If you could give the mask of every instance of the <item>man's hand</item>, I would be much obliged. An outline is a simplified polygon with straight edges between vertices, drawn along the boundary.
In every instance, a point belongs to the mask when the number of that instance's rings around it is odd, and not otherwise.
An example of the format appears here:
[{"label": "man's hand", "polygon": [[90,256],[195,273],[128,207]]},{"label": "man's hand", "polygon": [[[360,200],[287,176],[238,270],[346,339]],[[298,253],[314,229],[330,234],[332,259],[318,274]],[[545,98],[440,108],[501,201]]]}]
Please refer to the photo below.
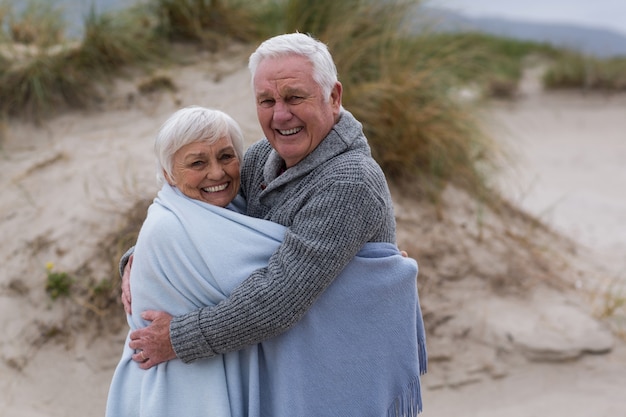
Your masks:
[{"label": "man's hand", "polygon": [[131,303],[130,278],[130,274],[132,263],[133,263],[134,255],[130,255],[122,276],[121,291],[122,289],[121,299],[124,309],[127,314],[132,314]]},{"label": "man's hand", "polygon": [[169,329],[172,316],[165,312],[148,310],[141,314],[142,318],[152,322],[149,326],[145,328],[133,331],[130,335],[129,347],[137,352],[132,357],[133,361],[139,362],[140,369],[148,369],[163,362],[176,358],[176,355],[171,344]]}]

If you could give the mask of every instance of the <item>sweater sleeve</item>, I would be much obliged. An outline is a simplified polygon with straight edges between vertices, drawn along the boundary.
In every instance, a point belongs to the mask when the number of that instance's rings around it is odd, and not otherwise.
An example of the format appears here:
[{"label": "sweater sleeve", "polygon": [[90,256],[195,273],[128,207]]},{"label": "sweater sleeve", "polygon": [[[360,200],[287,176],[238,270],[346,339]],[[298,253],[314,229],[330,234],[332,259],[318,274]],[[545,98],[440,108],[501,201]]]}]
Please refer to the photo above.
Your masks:
[{"label": "sweater sleeve", "polygon": [[133,246],[132,246],[123,254],[121,258],[118,266],[119,270],[120,278],[124,275],[124,270],[129,261],[129,259],[134,252],[135,247]]},{"label": "sweater sleeve", "polygon": [[363,182],[338,181],[328,185],[311,197],[298,213],[286,233],[284,241],[270,259],[267,267],[256,271],[239,285],[228,298],[215,307],[207,307],[173,319],[170,326],[172,344],[177,356],[185,362],[241,349],[278,335],[287,330],[300,320],[319,296],[331,283],[366,242],[376,234],[389,206]]}]

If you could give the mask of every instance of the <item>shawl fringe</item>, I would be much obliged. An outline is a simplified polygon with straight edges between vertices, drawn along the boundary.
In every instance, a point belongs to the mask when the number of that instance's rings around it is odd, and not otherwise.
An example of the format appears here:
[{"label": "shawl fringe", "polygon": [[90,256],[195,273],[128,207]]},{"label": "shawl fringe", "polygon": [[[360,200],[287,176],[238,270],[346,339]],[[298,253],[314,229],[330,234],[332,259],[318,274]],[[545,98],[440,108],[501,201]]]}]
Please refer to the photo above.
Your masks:
[{"label": "shawl fringe", "polygon": [[419,362],[420,374],[423,375],[427,373],[427,364],[428,360],[425,339],[423,336],[422,338],[418,338],[418,352]]},{"label": "shawl fringe", "polygon": [[403,392],[398,395],[389,408],[387,412],[387,417],[415,417],[422,411],[421,388],[420,380],[419,376],[415,376],[409,384],[404,388]]}]

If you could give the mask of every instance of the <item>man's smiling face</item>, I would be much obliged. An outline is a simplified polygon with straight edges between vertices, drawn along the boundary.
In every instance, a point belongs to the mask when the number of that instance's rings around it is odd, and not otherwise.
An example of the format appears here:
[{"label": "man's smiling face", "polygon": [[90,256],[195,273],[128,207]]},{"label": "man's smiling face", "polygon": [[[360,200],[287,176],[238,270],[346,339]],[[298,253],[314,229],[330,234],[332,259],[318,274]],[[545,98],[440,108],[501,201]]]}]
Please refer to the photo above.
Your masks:
[{"label": "man's smiling face", "polygon": [[285,161],[288,168],[298,163],[314,150],[328,134],[336,122],[341,107],[341,84],[337,83],[328,97],[324,97],[321,88],[313,78],[313,66],[306,58],[295,55],[265,59],[259,65],[254,76],[254,86],[258,119],[265,135],[272,146]]}]

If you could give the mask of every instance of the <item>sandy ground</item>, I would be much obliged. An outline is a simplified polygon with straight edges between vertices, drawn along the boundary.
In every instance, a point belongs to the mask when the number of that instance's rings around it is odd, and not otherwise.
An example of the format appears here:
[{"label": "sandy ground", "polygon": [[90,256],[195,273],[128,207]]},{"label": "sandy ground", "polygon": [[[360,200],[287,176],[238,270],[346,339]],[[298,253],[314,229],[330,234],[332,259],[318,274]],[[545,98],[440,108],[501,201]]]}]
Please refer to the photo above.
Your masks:
[{"label": "sandy ground", "polygon": [[[626,95],[611,96],[573,92],[543,93],[538,86],[536,75],[531,72],[522,85],[520,98],[514,102],[497,102],[492,104],[487,120],[494,137],[509,149],[512,158],[499,179],[504,195],[517,206],[533,214],[552,227],[580,244],[578,253],[597,262],[596,274],[589,274],[593,278],[574,277],[576,287],[613,288],[622,299],[626,296],[626,199],[621,191],[626,185]],[[564,417],[613,416],[626,415],[625,385],[626,351],[623,339],[616,339],[611,354],[587,355],[574,361],[554,362],[522,362],[508,367],[505,377],[444,389],[429,389],[431,375],[426,375],[426,409],[423,416],[434,417],[459,415],[481,417],[503,417],[541,416]],[[622,315],[619,325],[623,332],[625,322]]]},{"label": "sandy ground", "polygon": [[[430,323],[437,323],[429,338],[430,368],[424,379],[425,417],[461,415],[510,417],[549,415],[553,417],[625,416],[626,354],[625,341],[611,333],[606,322],[596,319],[593,302],[575,291],[578,287],[603,288],[624,278],[624,258],[626,201],[619,191],[626,184],[625,97],[603,98],[564,94],[541,95],[531,84],[522,98],[514,103],[495,103],[488,114],[497,139],[516,147],[516,164],[503,173],[502,184],[508,198],[582,244],[581,250],[564,251],[569,263],[593,273],[565,277],[572,287],[537,286],[529,295],[494,294],[476,277],[453,272],[440,293],[425,287],[421,297]],[[200,63],[172,70],[180,91],[146,98],[137,94],[137,81],[120,81],[112,98],[97,112],[64,114],[39,126],[9,122],[3,129],[0,153],[2,197],[0,203],[0,351],[0,416],[14,417],[103,416],[108,385],[121,350],[126,330],[104,331],[78,325],[74,316],[81,311],[73,300],[50,301],[44,291],[46,262],[53,262],[57,271],[72,271],[94,257],[101,237],[121,224],[120,213],[137,199],[151,197],[155,192],[151,144],[158,126],[179,106],[196,104],[220,108],[232,114],[241,124],[248,139],[260,138],[244,62],[248,51],[234,50],[226,60],[207,56]],[[459,270],[443,262],[436,271],[428,267],[426,246],[442,245],[444,251],[451,247],[454,236],[412,245],[422,239],[412,227],[426,222],[409,196],[397,196],[400,241],[423,266],[421,277]],[[448,216],[455,225],[471,224],[474,213],[464,210],[466,200],[452,191],[445,198],[451,202]],[[505,267],[507,274],[515,274],[508,260],[486,268]],[[483,297],[470,300],[470,291]]]},{"label": "sandy ground", "polygon": [[606,261],[611,271],[626,278],[626,200],[621,191],[626,185],[626,95],[587,94],[576,92],[563,92],[543,94],[532,71],[522,85],[522,96],[520,100],[506,105],[496,105],[492,113],[492,130],[510,149],[515,159],[504,173],[505,192],[515,204],[531,212],[547,223],[574,239]]}]

